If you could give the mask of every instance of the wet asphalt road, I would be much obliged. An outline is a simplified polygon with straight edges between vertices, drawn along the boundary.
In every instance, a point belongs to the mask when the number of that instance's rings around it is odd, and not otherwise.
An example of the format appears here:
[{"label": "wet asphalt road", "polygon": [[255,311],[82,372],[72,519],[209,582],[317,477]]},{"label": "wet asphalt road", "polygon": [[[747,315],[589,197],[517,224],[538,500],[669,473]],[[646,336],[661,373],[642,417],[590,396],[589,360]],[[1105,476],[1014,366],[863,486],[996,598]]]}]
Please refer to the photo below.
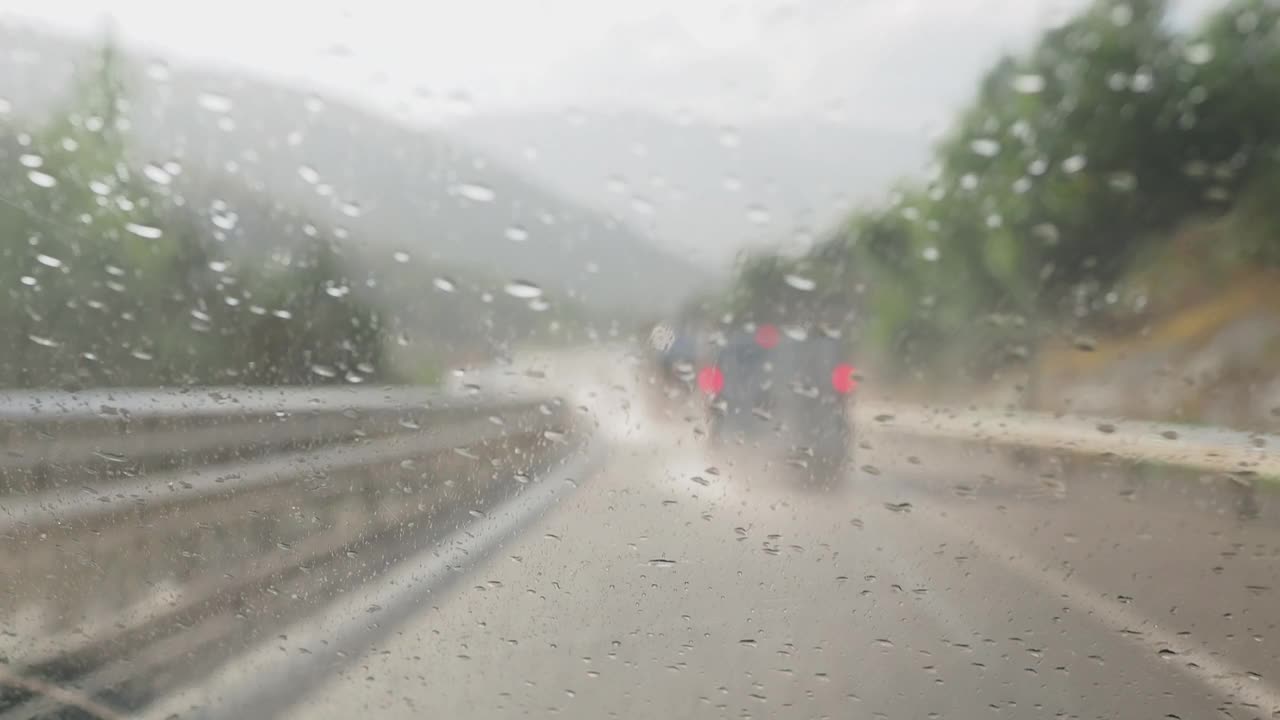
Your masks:
[{"label": "wet asphalt road", "polygon": [[1220,481],[1099,464],[1023,466],[988,448],[861,433],[856,465],[836,492],[797,492],[784,471],[748,447],[708,449],[686,409],[644,402],[625,384],[607,382],[584,391],[583,412],[593,414],[606,460],[520,535],[508,541],[376,646],[368,649],[288,713],[295,717],[502,717],[560,715],[572,717],[1167,718],[1280,718],[1280,528],[1272,517],[1242,514],[1239,493]]}]

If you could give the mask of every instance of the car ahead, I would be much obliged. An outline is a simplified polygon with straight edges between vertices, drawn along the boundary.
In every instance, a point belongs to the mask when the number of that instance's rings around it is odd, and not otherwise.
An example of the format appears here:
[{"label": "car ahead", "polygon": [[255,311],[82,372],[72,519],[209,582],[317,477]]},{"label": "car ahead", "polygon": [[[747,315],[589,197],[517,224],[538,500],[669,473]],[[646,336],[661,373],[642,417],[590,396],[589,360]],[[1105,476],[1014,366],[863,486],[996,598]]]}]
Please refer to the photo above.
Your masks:
[{"label": "car ahead", "polygon": [[709,435],[714,443],[742,443],[758,447],[790,467],[804,484],[820,487],[836,485],[851,458],[852,436],[852,398],[858,381],[840,340],[823,335],[795,333],[785,335],[772,325],[762,325],[748,332],[737,332],[727,336],[712,362],[699,370],[698,385],[710,398]]},{"label": "car ahead", "polygon": [[658,371],[658,376],[664,392],[671,397],[682,397],[693,391],[699,361],[705,357],[706,353],[702,336],[689,324],[664,324],[654,326],[649,337],[650,350]]}]

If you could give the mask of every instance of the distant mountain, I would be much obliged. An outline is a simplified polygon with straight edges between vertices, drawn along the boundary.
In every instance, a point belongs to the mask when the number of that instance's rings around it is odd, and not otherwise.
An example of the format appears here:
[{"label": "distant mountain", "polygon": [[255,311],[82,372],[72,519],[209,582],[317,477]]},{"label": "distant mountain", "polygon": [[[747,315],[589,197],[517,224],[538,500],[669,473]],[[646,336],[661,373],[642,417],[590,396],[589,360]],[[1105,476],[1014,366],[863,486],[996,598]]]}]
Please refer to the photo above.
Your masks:
[{"label": "distant mountain", "polygon": [[737,250],[745,246],[804,246],[807,234],[820,233],[858,204],[878,199],[895,180],[924,166],[929,143],[917,131],[867,129],[828,119],[731,127],[710,125],[694,120],[680,121],[633,111],[487,114],[459,122],[452,130],[500,158],[575,199],[639,227],[669,250],[709,268],[724,268]]},{"label": "distant mountain", "polygon": [[[252,77],[177,65],[138,63],[131,64],[126,83],[138,163],[175,161],[182,169],[172,183],[181,194],[225,218],[236,216],[225,189],[261,193],[281,208],[335,228],[348,239],[343,255],[357,260],[363,256],[410,257],[455,277],[483,277],[499,297],[508,281],[519,280],[539,286],[553,304],[558,299],[603,315],[665,312],[705,280],[704,274],[682,259],[661,250],[630,227],[582,207],[450,137],[404,126],[388,118]],[[94,44],[0,24],[0,110],[37,114],[47,111],[67,85],[75,63],[93,60]],[[431,293],[432,277],[422,277],[420,290]],[[239,224],[227,233],[245,236]]]}]

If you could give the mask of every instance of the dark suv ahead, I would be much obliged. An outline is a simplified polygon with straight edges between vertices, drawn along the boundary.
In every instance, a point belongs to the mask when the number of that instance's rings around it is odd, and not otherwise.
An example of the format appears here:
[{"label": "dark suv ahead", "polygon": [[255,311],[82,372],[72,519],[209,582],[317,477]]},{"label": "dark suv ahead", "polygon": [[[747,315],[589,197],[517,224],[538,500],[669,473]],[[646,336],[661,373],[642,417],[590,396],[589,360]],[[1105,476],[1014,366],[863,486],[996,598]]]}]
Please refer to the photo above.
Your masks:
[{"label": "dark suv ahead", "polygon": [[771,325],[762,325],[752,331],[731,334],[716,353],[714,363],[701,369],[698,380],[703,391],[711,395],[710,436],[715,443],[742,442],[764,449],[794,469],[806,485],[827,486],[837,484],[851,458],[852,434],[852,397],[857,385],[854,368],[847,360],[841,341],[822,335],[784,335]]}]

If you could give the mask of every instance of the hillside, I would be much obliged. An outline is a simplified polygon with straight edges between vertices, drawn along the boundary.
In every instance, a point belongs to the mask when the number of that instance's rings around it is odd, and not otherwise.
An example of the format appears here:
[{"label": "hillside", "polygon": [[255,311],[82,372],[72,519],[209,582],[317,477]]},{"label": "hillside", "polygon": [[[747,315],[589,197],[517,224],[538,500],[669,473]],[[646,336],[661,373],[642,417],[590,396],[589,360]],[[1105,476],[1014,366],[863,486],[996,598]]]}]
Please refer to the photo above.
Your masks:
[{"label": "hillside", "polygon": [[[159,65],[140,58],[129,64],[125,85],[132,109],[131,151],[139,163],[177,161],[183,169],[174,186],[209,202],[217,199],[210,193],[231,185],[269,196],[273,203],[303,213],[353,239],[348,255],[409,253],[457,277],[475,270],[487,277],[519,273],[518,279],[540,285],[550,297],[569,299],[604,314],[626,308],[665,310],[702,281],[702,274],[682,260],[659,250],[635,231],[511,171],[453,137],[401,125],[394,120],[259,79],[174,64]],[[93,47],[23,28],[0,26],[0,42],[9,52],[0,62],[0,95],[17,111],[38,115],[53,101],[75,64],[92,55]],[[655,297],[649,282],[661,276],[669,294]]]}]

